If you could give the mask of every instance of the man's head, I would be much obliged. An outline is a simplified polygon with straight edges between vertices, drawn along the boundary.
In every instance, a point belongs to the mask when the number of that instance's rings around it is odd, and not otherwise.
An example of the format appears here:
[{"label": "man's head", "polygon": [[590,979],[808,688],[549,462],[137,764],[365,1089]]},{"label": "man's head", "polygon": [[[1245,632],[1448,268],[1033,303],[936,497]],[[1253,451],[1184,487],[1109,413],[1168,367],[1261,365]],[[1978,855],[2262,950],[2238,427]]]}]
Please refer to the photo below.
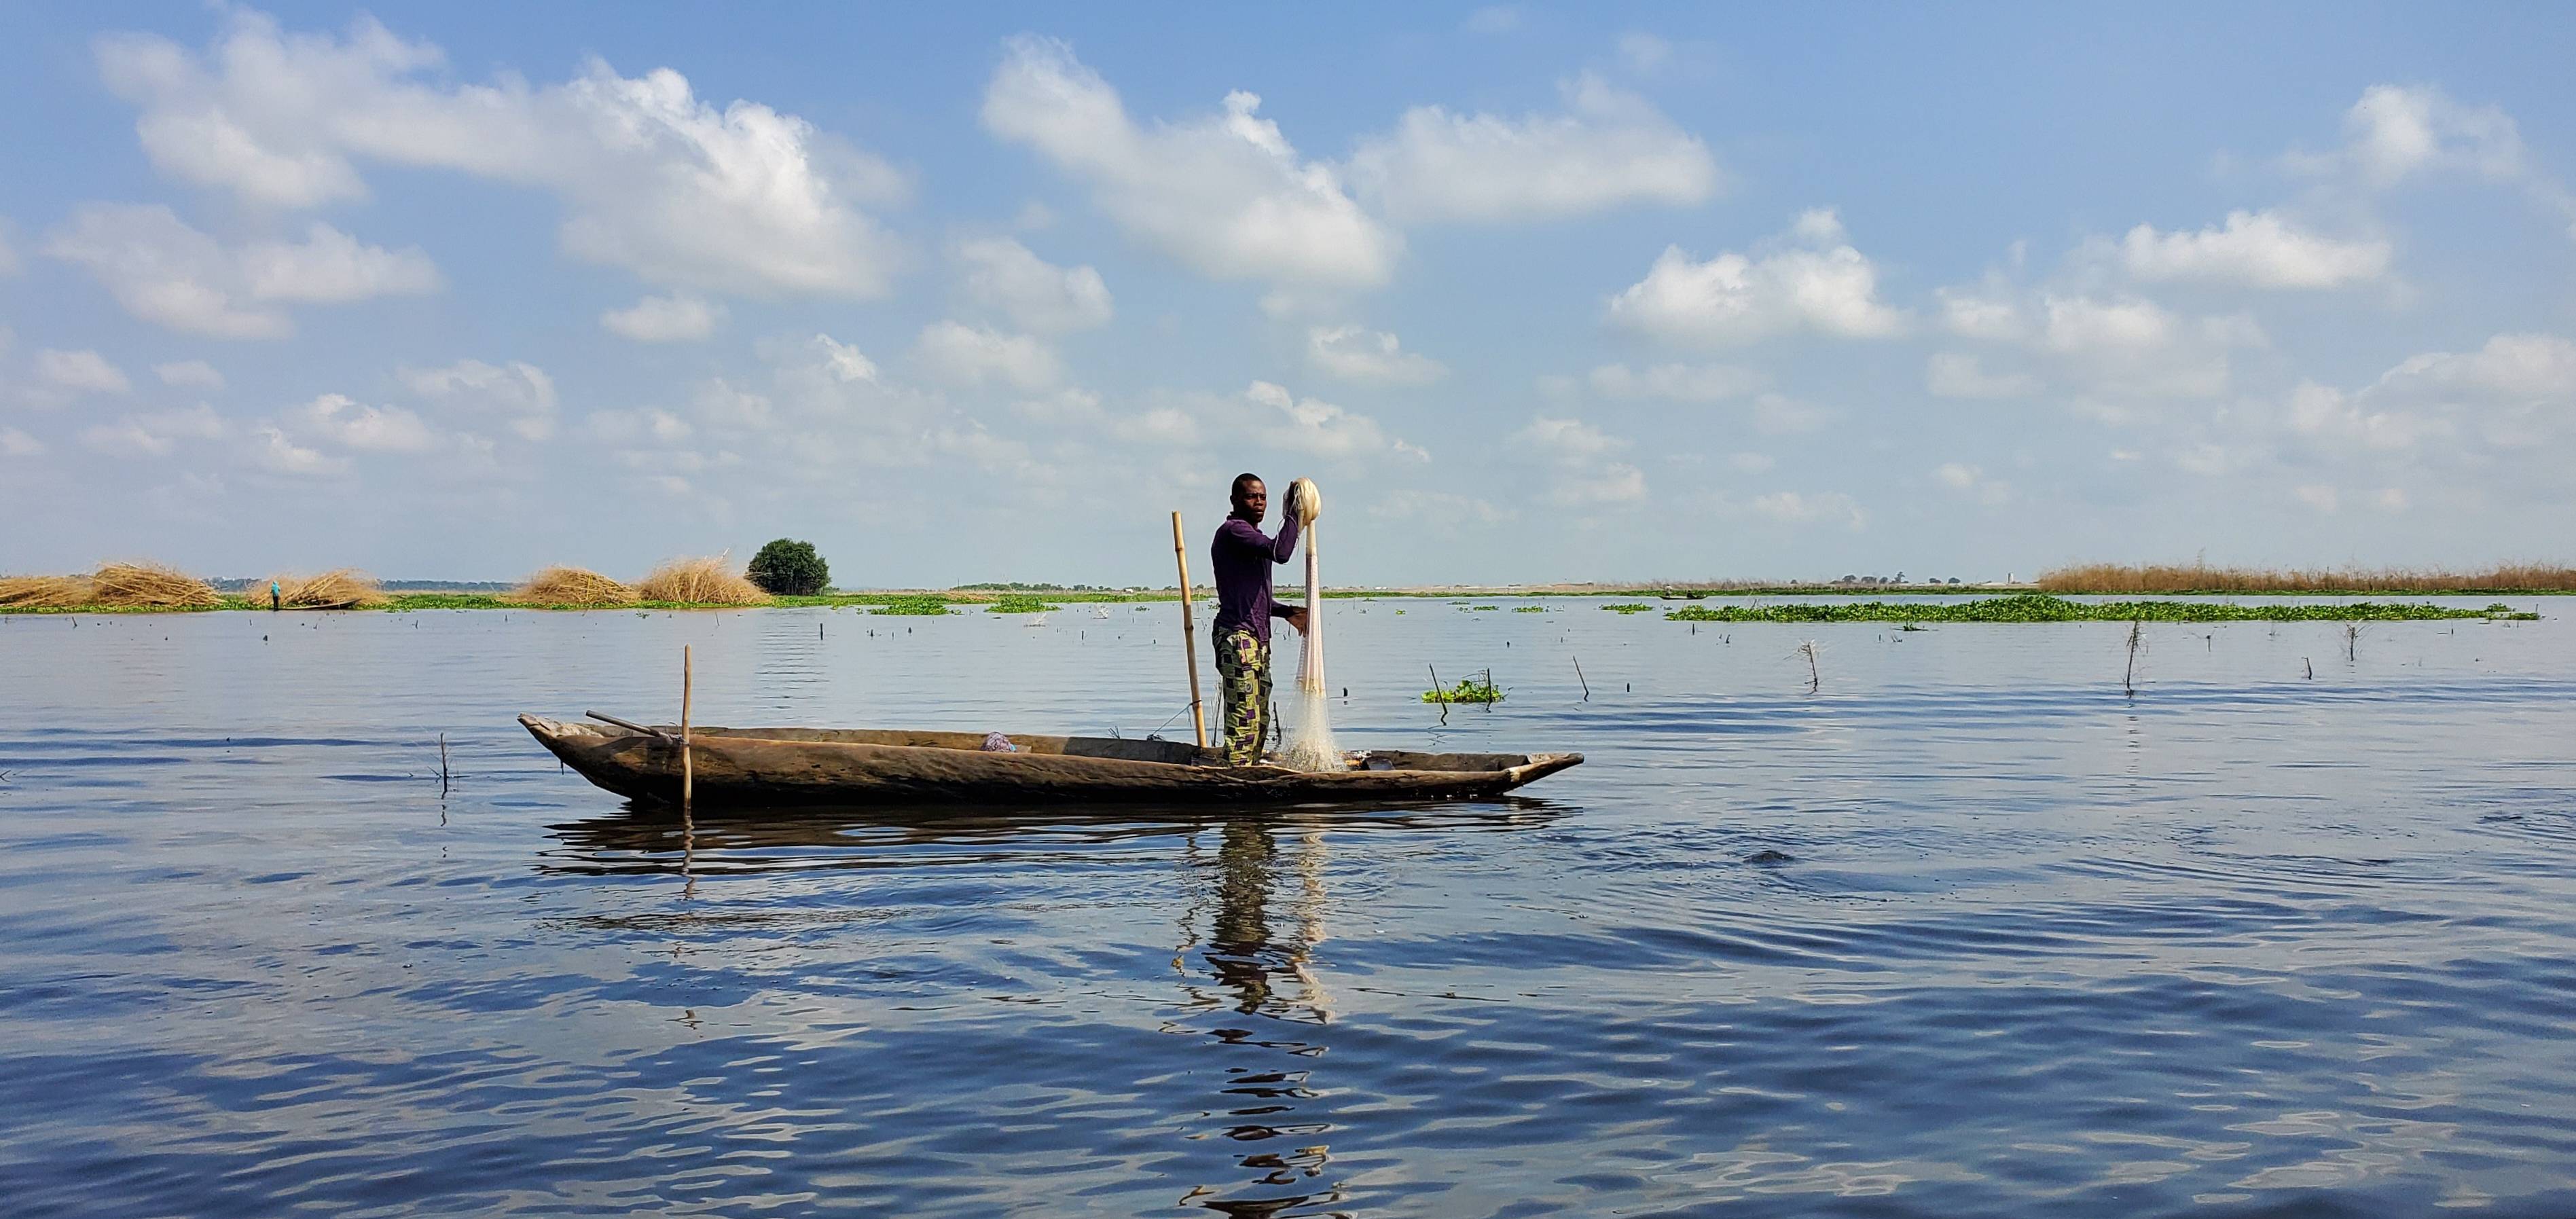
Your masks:
[{"label": "man's head", "polygon": [[1246,517],[1257,524],[1266,518],[1267,504],[1266,486],[1258,476],[1247,472],[1239,475],[1233,480],[1230,497],[1234,514]]}]

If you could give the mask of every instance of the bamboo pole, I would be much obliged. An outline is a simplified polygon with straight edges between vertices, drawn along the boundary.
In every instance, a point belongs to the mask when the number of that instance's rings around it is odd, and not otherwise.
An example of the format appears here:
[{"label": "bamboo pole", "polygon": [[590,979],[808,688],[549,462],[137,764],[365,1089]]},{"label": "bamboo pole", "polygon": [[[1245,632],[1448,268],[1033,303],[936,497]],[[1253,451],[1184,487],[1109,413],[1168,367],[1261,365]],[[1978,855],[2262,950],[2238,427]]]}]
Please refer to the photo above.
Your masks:
[{"label": "bamboo pole", "polygon": [[684,645],[683,702],[681,713],[681,734],[680,741],[682,757],[681,804],[684,813],[689,810],[693,797],[694,775],[690,740],[691,704],[693,690],[693,669],[690,646]]},{"label": "bamboo pole", "polygon": [[1184,649],[1187,663],[1190,692],[1190,707],[1197,746],[1202,749],[1207,747],[1195,637],[1185,545],[1181,513],[1175,509],[1172,513],[1173,538],[1179,577],[1180,600],[1183,622]]},{"label": "bamboo pole", "polygon": [[1317,536],[1312,520],[1304,521],[1303,545],[1305,561],[1305,641],[1302,646],[1299,685],[1301,691],[1320,693],[1323,689],[1324,666],[1323,643],[1320,637],[1322,588],[1320,584]]}]

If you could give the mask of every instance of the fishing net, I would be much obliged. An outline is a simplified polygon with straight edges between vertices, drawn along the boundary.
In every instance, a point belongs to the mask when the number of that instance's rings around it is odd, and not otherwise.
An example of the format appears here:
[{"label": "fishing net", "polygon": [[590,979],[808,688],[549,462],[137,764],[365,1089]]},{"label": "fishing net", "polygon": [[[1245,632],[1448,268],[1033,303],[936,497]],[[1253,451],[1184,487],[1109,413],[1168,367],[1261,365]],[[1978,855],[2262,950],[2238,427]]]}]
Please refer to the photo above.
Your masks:
[{"label": "fishing net", "polygon": [[1312,480],[1300,478],[1290,484],[1286,510],[1300,522],[1304,533],[1306,629],[1303,633],[1295,688],[1284,716],[1285,739],[1277,758],[1283,765],[1307,772],[1341,771],[1347,766],[1332,736],[1326,692],[1321,607],[1322,603],[1315,521],[1320,514],[1320,494]]}]

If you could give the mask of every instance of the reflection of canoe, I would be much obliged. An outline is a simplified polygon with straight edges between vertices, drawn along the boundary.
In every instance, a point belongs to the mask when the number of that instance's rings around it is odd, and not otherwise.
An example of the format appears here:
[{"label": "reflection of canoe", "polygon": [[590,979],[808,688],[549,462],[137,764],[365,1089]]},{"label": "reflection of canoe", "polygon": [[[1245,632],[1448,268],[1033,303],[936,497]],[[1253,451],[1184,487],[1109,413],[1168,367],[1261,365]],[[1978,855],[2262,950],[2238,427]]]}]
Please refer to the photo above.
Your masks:
[{"label": "reflection of canoe", "polygon": [[[1056,736],[1011,736],[1019,752],[985,752],[984,735],[970,732],[692,727],[693,802],[701,807],[807,804],[862,805],[901,802],[1130,801],[1211,805],[1349,800],[1411,800],[1494,795],[1579,763],[1581,754],[1436,754],[1382,750],[1358,755],[1348,771],[1309,774],[1271,765],[1227,767],[1214,754],[1181,742]],[[643,730],[521,716],[519,721],[558,758],[600,787],[639,800],[676,803],[682,769],[676,729]]]}]

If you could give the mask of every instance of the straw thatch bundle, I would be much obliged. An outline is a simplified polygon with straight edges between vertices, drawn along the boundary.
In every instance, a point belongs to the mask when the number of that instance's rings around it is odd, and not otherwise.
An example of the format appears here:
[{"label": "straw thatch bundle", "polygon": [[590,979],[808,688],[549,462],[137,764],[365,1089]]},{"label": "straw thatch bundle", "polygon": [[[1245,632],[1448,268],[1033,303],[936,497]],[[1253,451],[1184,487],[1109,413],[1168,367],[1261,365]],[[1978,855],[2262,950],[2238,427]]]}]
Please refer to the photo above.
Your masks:
[{"label": "straw thatch bundle", "polygon": [[0,577],[0,607],[27,609],[68,609],[90,604],[92,595],[89,579],[79,576],[20,576],[16,577]]},{"label": "straw thatch bundle", "polygon": [[[281,589],[281,605],[289,609],[335,609],[370,608],[388,604],[390,600],[373,577],[353,569],[336,569],[311,577],[280,575],[273,578]],[[265,599],[265,588],[254,588],[250,597],[255,603]]]},{"label": "straw thatch bundle", "polygon": [[731,567],[728,555],[671,559],[656,567],[635,588],[645,600],[697,605],[756,605],[769,603],[772,598]]},{"label": "straw thatch bundle", "polygon": [[209,584],[157,563],[105,563],[90,579],[93,604],[123,608],[208,609],[221,605],[221,598]]},{"label": "straw thatch bundle", "polygon": [[535,573],[526,583],[509,595],[509,599],[526,604],[543,605],[629,605],[640,599],[634,588],[595,572],[568,566],[550,566]]}]

